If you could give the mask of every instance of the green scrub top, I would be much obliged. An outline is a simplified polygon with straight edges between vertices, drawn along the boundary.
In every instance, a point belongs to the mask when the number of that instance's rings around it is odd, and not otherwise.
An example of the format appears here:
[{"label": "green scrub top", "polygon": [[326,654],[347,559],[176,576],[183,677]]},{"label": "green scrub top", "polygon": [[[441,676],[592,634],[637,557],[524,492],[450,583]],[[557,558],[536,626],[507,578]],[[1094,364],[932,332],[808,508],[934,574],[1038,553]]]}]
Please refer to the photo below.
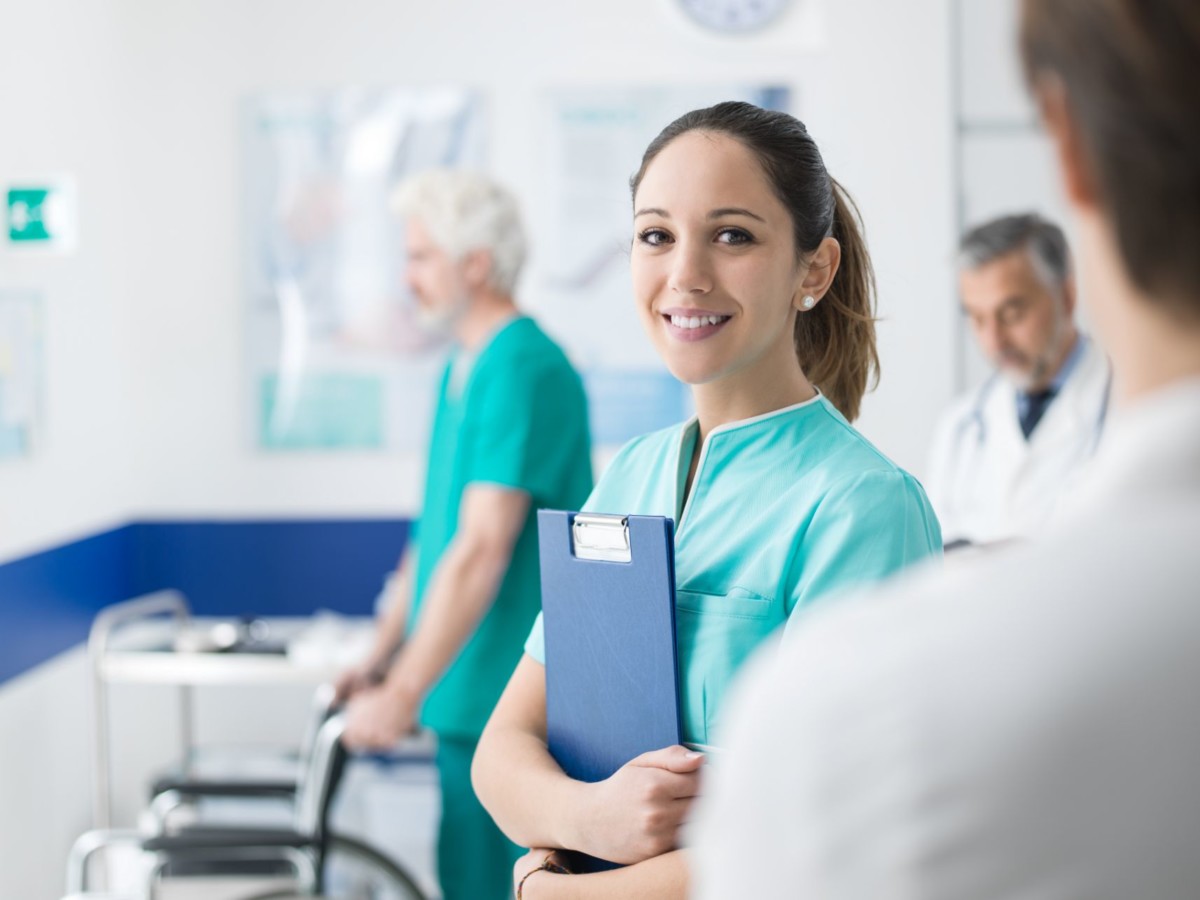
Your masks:
[{"label": "green scrub top", "polygon": [[522,643],[541,607],[535,509],[542,507],[573,509],[585,500],[593,485],[585,394],[581,380],[560,348],[529,318],[519,316],[503,326],[478,354],[465,377],[462,357],[449,361],[439,388],[428,461],[423,510],[420,518],[414,593],[408,624],[410,632],[419,627],[423,600],[438,563],[456,533],[463,492],[471,483],[500,485],[530,494],[530,511],[493,604],[462,651],[425,700],[420,721],[438,733],[478,738],[520,656]]},{"label": "green scrub top", "polygon": [[[675,521],[677,639],[684,740],[711,744],[724,697],[733,675],[758,644],[796,612],[834,593],[884,578],[912,563],[942,555],[939,523],[919,483],[876,450],[822,395],[808,402],[714,429],[705,441],[687,505],[681,509],[687,473],[698,436],[696,420],[636,439],[620,450],[584,507],[587,512],[671,516]],[[544,663],[544,637],[540,616],[526,643],[526,653]]]}]

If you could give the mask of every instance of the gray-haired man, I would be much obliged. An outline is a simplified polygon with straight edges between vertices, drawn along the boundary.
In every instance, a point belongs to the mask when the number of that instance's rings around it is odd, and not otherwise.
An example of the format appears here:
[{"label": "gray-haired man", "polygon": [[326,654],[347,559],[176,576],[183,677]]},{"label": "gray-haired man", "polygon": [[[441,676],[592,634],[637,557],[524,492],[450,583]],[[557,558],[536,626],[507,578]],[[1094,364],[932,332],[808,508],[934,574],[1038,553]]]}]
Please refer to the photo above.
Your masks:
[{"label": "gray-haired man", "polygon": [[510,896],[512,866],[522,852],[500,832],[471,790],[470,767],[476,743],[517,662],[540,607],[536,509],[577,509],[593,488],[586,399],[582,382],[563,351],[516,304],[514,293],[525,256],[524,229],[515,197],[487,176],[463,171],[435,170],[415,176],[400,187],[394,203],[406,222],[406,278],[427,328],[453,336],[455,343],[437,394],[418,540],[406,546],[369,657],[338,679],[339,694],[348,701],[345,743],[353,749],[387,749],[411,730],[416,719],[435,733],[442,809],[438,840],[438,873],[443,900],[495,900]]},{"label": "gray-haired man", "polygon": [[1025,537],[1037,531],[1050,516],[1062,492],[1095,449],[1107,410],[1109,368],[1103,353],[1074,325],[1075,288],[1069,251],[1061,229],[1035,214],[1006,216],[977,226],[964,236],[959,250],[959,282],[961,301],[981,350],[997,371],[981,385],[957,400],[943,417],[935,435],[926,488],[939,517],[947,546],[990,543]]}]

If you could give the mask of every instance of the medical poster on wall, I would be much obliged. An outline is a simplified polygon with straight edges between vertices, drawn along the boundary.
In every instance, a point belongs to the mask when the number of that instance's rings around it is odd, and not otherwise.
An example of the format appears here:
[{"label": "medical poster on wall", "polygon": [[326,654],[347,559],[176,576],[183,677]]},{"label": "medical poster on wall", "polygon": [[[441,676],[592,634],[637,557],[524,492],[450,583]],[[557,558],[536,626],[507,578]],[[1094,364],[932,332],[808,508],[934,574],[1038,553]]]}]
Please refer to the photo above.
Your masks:
[{"label": "medical poster on wall", "polygon": [[412,452],[424,449],[434,384],[444,356],[417,325],[415,303],[403,284],[404,250],[402,224],[389,208],[391,194],[404,177],[435,166],[483,167],[484,125],[479,98],[471,92],[451,89],[378,88],[257,96],[245,109],[245,195],[248,255],[245,277],[248,312],[247,333],[252,425],[258,446],[271,450],[380,450]]},{"label": "medical poster on wall", "polygon": [[630,291],[629,252],[633,233],[628,179],[637,169],[646,146],[661,129],[684,112],[727,100],[744,100],[763,107],[794,112],[788,87],[726,84],[710,86],[590,88],[548,90],[542,103],[546,188],[541,220],[551,224],[538,237],[543,276],[538,288],[539,315],[557,337],[562,339],[583,371],[591,405],[593,440],[604,446],[619,445],[634,436],[682,421],[691,413],[689,391],[666,372],[639,324]]},{"label": "medical poster on wall", "polygon": [[37,433],[42,393],[42,332],[43,324],[41,299],[37,294],[0,290],[0,461],[26,456],[32,452]]}]

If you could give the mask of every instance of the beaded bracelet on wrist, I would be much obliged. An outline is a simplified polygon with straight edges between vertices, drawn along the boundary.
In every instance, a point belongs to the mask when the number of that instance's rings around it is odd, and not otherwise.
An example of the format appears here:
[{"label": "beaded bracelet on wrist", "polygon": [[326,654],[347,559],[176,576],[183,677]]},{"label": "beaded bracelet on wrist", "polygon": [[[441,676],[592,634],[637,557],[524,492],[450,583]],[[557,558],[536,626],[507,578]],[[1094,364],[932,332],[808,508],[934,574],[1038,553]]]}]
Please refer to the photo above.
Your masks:
[{"label": "beaded bracelet on wrist", "polygon": [[516,900],[523,900],[522,893],[525,882],[534,874],[541,871],[548,871],[554,874],[572,874],[569,869],[561,865],[553,860],[553,854],[548,854],[546,858],[536,867],[528,872],[523,876],[518,884],[516,892]]}]

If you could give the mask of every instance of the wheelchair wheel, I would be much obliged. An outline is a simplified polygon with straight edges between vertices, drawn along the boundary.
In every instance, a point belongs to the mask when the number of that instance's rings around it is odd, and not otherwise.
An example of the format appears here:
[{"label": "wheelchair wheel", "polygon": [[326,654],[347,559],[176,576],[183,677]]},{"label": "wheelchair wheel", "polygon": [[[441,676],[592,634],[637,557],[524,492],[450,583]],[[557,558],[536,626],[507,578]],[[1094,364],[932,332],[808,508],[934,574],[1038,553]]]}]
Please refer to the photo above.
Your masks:
[{"label": "wheelchair wheel", "polygon": [[404,868],[369,845],[351,837],[331,834],[325,864],[325,886],[323,896],[329,900],[427,900],[426,896]]}]

